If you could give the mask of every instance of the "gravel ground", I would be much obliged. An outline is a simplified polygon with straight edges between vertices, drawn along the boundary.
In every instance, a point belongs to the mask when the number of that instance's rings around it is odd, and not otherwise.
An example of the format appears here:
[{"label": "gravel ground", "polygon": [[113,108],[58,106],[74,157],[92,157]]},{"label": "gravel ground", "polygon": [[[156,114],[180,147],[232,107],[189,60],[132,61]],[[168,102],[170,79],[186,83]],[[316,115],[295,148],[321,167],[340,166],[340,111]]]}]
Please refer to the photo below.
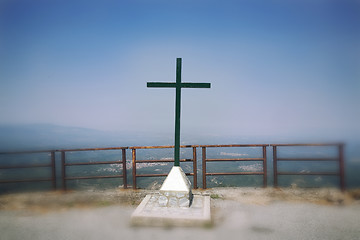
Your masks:
[{"label": "gravel ground", "polygon": [[48,192],[0,195],[0,239],[32,239],[36,240],[49,239],[156,239],[198,239],[202,237],[208,239],[228,238],[233,239],[360,239],[360,210],[359,191],[352,191],[345,194],[333,189],[302,190],[298,189],[286,189],[278,190],[270,188],[264,189],[242,188],[219,188],[202,191],[193,191],[197,194],[210,195],[213,221],[213,226],[205,228],[152,228],[130,227],[130,216],[145,195],[152,191],[115,190],[76,192]]}]

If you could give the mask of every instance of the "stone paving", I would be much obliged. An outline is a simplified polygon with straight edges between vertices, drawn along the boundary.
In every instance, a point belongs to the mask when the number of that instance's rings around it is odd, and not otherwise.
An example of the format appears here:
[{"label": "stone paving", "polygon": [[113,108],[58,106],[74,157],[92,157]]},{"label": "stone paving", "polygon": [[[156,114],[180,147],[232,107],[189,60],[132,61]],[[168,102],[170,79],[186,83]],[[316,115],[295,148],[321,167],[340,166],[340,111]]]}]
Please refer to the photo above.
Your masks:
[{"label": "stone paving", "polygon": [[167,191],[164,192],[162,191],[159,192],[160,195],[153,195],[149,201],[153,203],[155,201],[157,201],[157,205],[161,207],[190,207],[192,203],[193,197],[193,195],[190,190],[190,192]]},{"label": "stone paving", "polygon": [[359,223],[360,209],[360,192],[357,188],[343,193],[337,189],[320,189],[226,188],[217,188],[204,190],[193,190],[194,196],[201,195],[211,196],[211,208],[212,224],[204,228],[188,227],[152,227],[130,227],[130,216],[141,201],[147,195],[156,193],[152,190],[126,190],[118,189],[102,191],[63,192],[52,192],[30,193],[0,195],[0,240],[24,239],[29,240],[76,240],[80,239],[93,240],[104,239],[108,240],[129,239],[146,240],[150,239],[165,240],[194,240],[205,239],[210,240],[227,239],[283,240],[323,239],[330,240],[348,240],[359,239],[360,233]]}]

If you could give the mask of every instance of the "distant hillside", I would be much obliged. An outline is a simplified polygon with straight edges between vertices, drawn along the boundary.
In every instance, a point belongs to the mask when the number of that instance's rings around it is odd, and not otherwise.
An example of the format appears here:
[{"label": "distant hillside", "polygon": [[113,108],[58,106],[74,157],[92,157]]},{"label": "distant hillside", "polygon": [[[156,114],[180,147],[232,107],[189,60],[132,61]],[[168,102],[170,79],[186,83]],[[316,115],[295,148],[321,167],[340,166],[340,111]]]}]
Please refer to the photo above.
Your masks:
[{"label": "distant hillside", "polygon": [[164,141],[161,136],[154,136],[150,139],[139,133],[103,131],[85,128],[60,126],[48,124],[32,124],[28,125],[0,125],[0,151],[22,150],[33,149],[31,150],[46,149],[77,148],[82,147],[97,147],[120,146],[148,144],[151,140],[155,144],[166,144],[166,140]]},{"label": "distant hillside", "polygon": [[[173,133],[158,133],[151,130],[147,132],[113,131],[104,131],[86,128],[62,126],[49,124],[7,125],[0,125],[0,151],[22,150],[55,149],[69,148],[98,147],[132,146],[153,145],[173,145],[174,137]],[[343,140],[331,137],[319,137],[299,135],[289,136],[267,136],[239,134],[228,135],[226,134],[214,134],[211,132],[204,133],[186,132],[181,132],[181,144],[250,144],[259,143],[263,144],[270,143],[296,143],[331,142],[339,142]],[[360,142],[359,138],[345,138],[347,155],[350,161],[354,161],[353,156],[360,156],[359,148]]]}]

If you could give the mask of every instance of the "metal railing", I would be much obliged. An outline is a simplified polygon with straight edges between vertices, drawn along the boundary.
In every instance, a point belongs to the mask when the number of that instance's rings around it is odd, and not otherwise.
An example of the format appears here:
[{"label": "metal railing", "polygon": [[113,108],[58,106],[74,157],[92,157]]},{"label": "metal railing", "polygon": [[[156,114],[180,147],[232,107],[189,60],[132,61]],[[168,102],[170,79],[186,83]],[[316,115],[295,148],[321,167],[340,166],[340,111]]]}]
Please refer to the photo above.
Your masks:
[{"label": "metal railing", "polygon": [[[267,185],[267,171],[266,152],[266,148],[269,144],[261,144],[245,145],[241,144],[239,145],[199,145],[202,149],[202,167],[203,189],[207,189],[206,178],[207,176],[228,175],[263,175],[263,186],[266,187]],[[262,148],[262,158],[230,158],[214,159],[210,159],[206,157],[206,148],[213,148],[215,147],[258,147]],[[222,161],[220,162],[229,161],[227,162],[232,161],[230,162],[237,161],[261,161],[262,163],[263,171],[261,172],[211,172],[207,172],[207,162],[216,162],[218,161]]]},{"label": "metal railing", "polygon": [[[60,150],[61,154],[62,180],[62,186],[63,190],[67,190],[67,186],[66,182],[67,180],[88,179],[115,178],[122,178],[123,180],[123,188],[126,189],[127,187],[127,180],[126,157],[126,149],[129,147],[113,147],[111,148],[96,148],[76,149]],[[122,160],[120,161],[108,161],[86,162],[78,162],[70,163],[66,162],[66,152],[89,151],[98,151],[100,150],[122,150]],[[87,176],[69,177],[66,175],[67,169],[67,167],[75,166],[94,165],[101,165],[104,164],[121,164],[122,166],[122,174],[120,175],[114,175],[92,176]]]},{"label": "metal railing", "polygon": [[[126,190],[127,186],[127,181],[126,158],[126,151],[127,147],[114,147],[112,148],[94,148],[72,149],[56,150],[34,151],[12,152],[0,152],[1,155],[29,154],[50,153],[50,164],[29,164],[7,165],[0,166],[0,170],[3,169],[11,169],[34,168],[42,168],[47,167],[51,168],[51,178],[44,178],[24,179],[4,180],[0,180],[0,184],[10,183],[33,182],[41,182],[52,181],[52,187],[55,191],[57,189],[56,174],[55,153],[60,151],[61,155],[61,169],[62,189],[66,191],[67,187],[66,180],[88,179],[111,178],[123,178],[123,186]],[[89,162],[76,162],[72,163],[66,162],[66,152],[89,151],[98,151],[101,150],[122,150],[122,161],[111,161]],[[121,175],[92,176],[84,176],[70,177],[66,175],[67,168],[72,166],[93,165],[98,165],[100,164],[122,164],[123,174]]]},{"label": "metal railing", "polygon": [[[267,187],[267,147],[271,146],[273,150],[273,165],[274,187],[278,187],[278,175],[317,175],[338,176],[341,190],[345,191],[344,153],[344,144],[340,143],[338,144],[245,144],[223,145],[184,145],[180,148],[192,148],[192,158],[182,159],[179,162],[192,162],[192,171],[185,174],[193,177],[193,183],[195,190],[198,186],[197,161],[197,148],[202,148],[202,179],[203,189],[207,188],[206,176],[231,175],[263,175],[263,186]],[[57,188],[56,162],[56,153],[60,153],[61,159],[60,165],[61,167],[61,189],[67,190],[67,181],[86,179],[117,178],[122,179],[124,189],[128,188],[126,159],[127,149],[131,149],[132,157],[132,188],[137,189],[137,178],[150,177],[160,177],[167,176],[168,173],[146,174],[139,174],[137,164],[146,163],[167,163],[174,162],[174,159],[145,160],[138,160],[136,156],[138,149],[171,149],[175,146],[136,146],[134,147],[91,148],[54,150],[36,151],[8,152],[0,152],[0,155],[35,154],[40,154],[44,153],[49,155],[49,162],[44,163],[0,165],[0,170],[13,169],[38,168],[49,168],[51,177],[23,179],[0,180],[0,184],[31,182],[51,182],[53,190]],[[292,147],[301,146],[328,146],[337,148],[337,157],[331,158],[280,158],[278,155],[278,147]],[[278,163],[281,161],[295,162],[300,161],[315,161],[320,162],[333,161],[338,162],[338,171],[334,172],[296,172],[278,171]],[[262,152],[262,157],[258,158],[207,158],[207,148],[229,148],[238,147],[259,148]],[[262,171],[250,172],[245,171],[233,172],[207,172],[207,164],[215,162],[236,162],[239,161],[258,161],[262,163]],[[87,161],[83,162],[71,161],[66,157],[66,153],[84,151],[99,151],[102,150],[106,151],[111,150],[121,150],[121,160],[111,161]],[[102,165],[106,164],[120,164],[119,173],[122,168],[122,174],[113,175],[91,176],[68,176],[68,169],[77,166]]]},{"label": "metal railing", "polygon": [[[335,176],[339,176],[340,188],[343,192],[345,189],[345,184],[344,161],[344,144],[340,143],[334,144],[270,144],[273,149],[273,165],[274,183],[274,187],[278,187],[278,176],[281,175],[318,175]],[[311,158],[307,157],[303,158],[279,158],[277,151],[279,147],[337,147],[338,152],[337,157],[333,158],[328,157],[322,158]],[[308,161],[315,162],[313,161],[320,162],[334,161],[338,162],[338,172],[290,172],[278,171],[278,161],[305,161],[310,162]]]},{"label": "metal railing", "polygon": [[46,153],[50,153],[50,162],[46,164],[26,164],[8,165],[4,165],[0,166],[0,170],[3,169],[15,169],[34,168],[50,168],[51,170],[51,178],[39,178],[23,179],[1,180],[0,179],[0,184],[11,183],[35,182],[51,182],[53,187],[51,188],[56,189],[56,182],[55,161],[55,151],[23,151],[21,152],[12,152],[0,153],[2,155],[6,154],[9,155],[14,155],[33,154]]},{"label": "metal railing", "polygon": [[[137,160],[136,157],[136,150],[139,149],[159,149],[174,148],[174,146],[139,146],[137,147],[130,147],[128,148],[132,150],[132,167],[133,189],[137,189],[137,178],[142,177],[160,177],[167,176],[168,173],[158,174],[137,174],[137,164],[142,163],[165,163],[174,162],[174,159],[148,160]],[[180,159],[180,162],[193,162],[193,172],[187,173],[184,174],[188,175],[193,176],[193,182],[194,186],[193,186],[196,190],[197,186],[197,155],[196,148],[199,146],[195,145],[183,145],[179,147],[182,148],[192,148],[193,150],[193,158],[191,159]]]}]

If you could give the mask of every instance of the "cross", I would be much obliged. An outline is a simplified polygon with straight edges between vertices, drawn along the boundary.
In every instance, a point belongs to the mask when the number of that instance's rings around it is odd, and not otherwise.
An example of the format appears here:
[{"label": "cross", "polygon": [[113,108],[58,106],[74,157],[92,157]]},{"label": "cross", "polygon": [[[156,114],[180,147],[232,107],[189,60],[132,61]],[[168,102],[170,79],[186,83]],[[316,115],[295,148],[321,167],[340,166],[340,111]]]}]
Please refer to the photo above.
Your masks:
[{"label": "cross", "polygon": [[186,82],[182,83],[181,80],[181,68],[182,60],[181,58],[177,58],[176,65],[176,82],[147,82],[147,87],[152,88],[175,88],[176,90],[175,113],[175,137],[174,160],[174,166],[180,166],[180,125],[181,93],[181,88],[210,88],[211,84],[209,83],[192,83]]}]

